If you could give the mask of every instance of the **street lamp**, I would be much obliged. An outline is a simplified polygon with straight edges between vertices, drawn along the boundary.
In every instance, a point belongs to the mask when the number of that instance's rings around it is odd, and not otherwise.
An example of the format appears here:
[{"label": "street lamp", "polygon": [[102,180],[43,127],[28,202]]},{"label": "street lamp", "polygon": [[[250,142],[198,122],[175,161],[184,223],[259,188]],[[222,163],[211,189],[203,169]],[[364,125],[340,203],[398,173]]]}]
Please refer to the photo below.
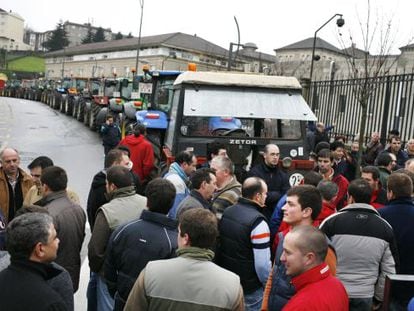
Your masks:
[{"label": "street lamp", "polygon": [[312,80],[314,60],[319,60],[320,58],[321,57],[317,57],[317,59],[315,59],[315,52],[317,35],[318,31],[322,29],[325,26],[332,20],[336,17],[339,16],[339,17],[336,22],[336,23],[338,27],[342,27],[345,23],[345,22],[342,16],[344,15],[340,14],[338,14],[338,13],[334,15],[320,27],[315,31],[314,36],[312,51],[312,55],[310,73],[310,82],[311,84]]},{"label": "street lamp", "polygon": [[143,14],[144,0],[139,0],[141,10],[140,23],[139,32],[137,48],[137,52],[136,61],[135,70],[134,74],[137,74],[138,72],[139,56],[140,52],[141,38],[141,33],[143,17]]}]

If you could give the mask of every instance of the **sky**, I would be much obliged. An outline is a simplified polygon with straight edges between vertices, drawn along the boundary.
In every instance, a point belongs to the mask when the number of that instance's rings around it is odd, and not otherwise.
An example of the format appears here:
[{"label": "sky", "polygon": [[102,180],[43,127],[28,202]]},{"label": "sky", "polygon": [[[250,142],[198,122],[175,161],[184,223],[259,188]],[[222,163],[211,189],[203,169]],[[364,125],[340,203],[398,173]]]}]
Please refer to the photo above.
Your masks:
[{"label": "sky", "polygon": [[[110,28],[115,33],[132,34],[138,37],[141,10],[139,4],[143,2],[142,36],[179,32],[193,34],[228,49],[230,42],[237,43],[237,30],[234,18],[236,16],[240,29],[240,43],[254,42],[258,47],[258,51],[275,55],[273,50],[313,36],[316,30],[337,13],[342,14],[346,24],[341,28],[337,27],[334,19],[318,32],[318,36],[339,48],[347,47],[351,44],[350,37],[358,48],[364,48],[360,27],[367,22],[367,0],[291,0],[287,1],[271,0],[210,0],[206,1],[192,0],[123,0],[119,1],[95,0],[70,0],[66,1],[48,0],[1,0],[0,9],[16,12],[25,19],[25,25],[39,32],[54,29],[59,20],[80,23],[90,22],[96,27]],[[391,52],[395,54],[399,52],[398,47],[413,43],[414,27],[412,20],[414,0],[370,0],[372,31],[376,22],[379,26],[370,49],[370,53],[376,53],[380,42],[379,38],[386,28],[387,22],[391,21],[391,38],[390,42]]]}]

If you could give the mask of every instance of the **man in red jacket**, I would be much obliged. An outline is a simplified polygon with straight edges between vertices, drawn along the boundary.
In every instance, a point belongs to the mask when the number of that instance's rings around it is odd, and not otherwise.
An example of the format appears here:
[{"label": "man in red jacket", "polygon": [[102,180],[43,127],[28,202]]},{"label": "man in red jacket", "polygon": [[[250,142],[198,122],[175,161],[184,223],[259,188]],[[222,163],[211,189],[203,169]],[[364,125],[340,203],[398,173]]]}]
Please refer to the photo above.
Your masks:
[{"label": "man in red jacket", "polygon": [[310,226],[298,226],[288,233],[285,238],[283,252],[281,256],[281,260],[284,264],[286,268],[286,273],[292,277],[292,282],[297,292],[284,307],[283,311],[296,310],[300,310],[349,311],[349,304],[347,294],[345,288],[339,280],[332,276],[327,265],[324,261],[328,250],[328,244],[325,236],[320,230]]},{"label": "man in red jacket", "polygon": [[333,201],[333,205],[339,210],[345,206],[347,198],[347,191],[349,183],[347,179],[342,175],[334,171],[333,167],[334,163],[334,159],[333,155],[331,151],[327,149],[323,149],[318,152],[318,168],[319,172],[323,177],[324,180],[329,180],[337,184],[338,188],[338,193],[335,200]]},{"label": "man in red jacket", "polygon": [[370,205],[377,209],[383,207],[387,202],[387,192],[382,186],[380,182],[380,172],[378,168],[374,166],[366,166],[362,168],[361,174],[361,178],[368,182],[372,190],[371,200]]},{"label": "man in red jacket", "polygon": [[133,163],[132,171],[139,176],[141,183],[146,184],[149,175],[154,166],[154,153],[152,145],[144,136],[145,129],[142,124],[137,124],[134,128],[133,134],[127,136],[120,141],[119,145],[123,145],[127,146],[130,150],[131,155],[130,158]]}]

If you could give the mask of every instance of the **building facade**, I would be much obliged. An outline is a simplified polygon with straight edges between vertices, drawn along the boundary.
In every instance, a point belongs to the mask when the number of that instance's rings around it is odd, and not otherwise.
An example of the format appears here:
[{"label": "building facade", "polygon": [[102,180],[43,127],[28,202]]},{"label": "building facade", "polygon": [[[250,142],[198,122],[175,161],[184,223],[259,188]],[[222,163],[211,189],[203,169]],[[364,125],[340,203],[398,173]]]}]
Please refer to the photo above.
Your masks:
[{"label": "building facade", "polygon": [[8,51],[13,50],[29,50],[32,48],[23,42],[24,28],[24,20],[21,16],[14,12],[10,11],[8,12],[0,8],[0,48]]},{"label": "building facade", "polygon": [[[109,77],[115,75],[119,77],[131,77],[136,66],[138,38],[132,38],[87,44],[67,48],[63,50],[46,53],[45,60],[47,77],[56,78],[72,76],[87,77]],[[186,71],[189,63],[196,63],[198,71],[226,71],[228,66],[228,50],[221,47],[198,36],[181,33],[172,33],[161,35],[142,37],[140,47],[138,70],[145,64],[150,66],[151,70],[173,70]],[[245,49],[232,58],[231,71],[248,72],[263,72],[263,68],[273,68],[276,60],[274,56]]]}]

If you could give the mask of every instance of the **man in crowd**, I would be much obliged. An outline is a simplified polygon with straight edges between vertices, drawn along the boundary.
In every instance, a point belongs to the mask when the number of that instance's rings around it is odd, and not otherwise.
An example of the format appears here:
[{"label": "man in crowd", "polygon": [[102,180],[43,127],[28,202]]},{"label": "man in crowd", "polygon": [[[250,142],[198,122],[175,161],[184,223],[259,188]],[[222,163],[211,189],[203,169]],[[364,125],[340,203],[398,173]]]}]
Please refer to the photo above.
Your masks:
[{"label": "man in crowd", "polygon": [[388,152],[396,156],[396,161],[397,161],[394,169],[397,169],[404,168],[405,164],[405,163],[408,159],[408,155],[407,155],[406,151],[402,150],[401,147],[401,140],[399,136],[397,136],[391,135],[389,139],[389,147],[383,152]]},{"label": "man in crowd", "polygon": [[176,210],[183,199],[190,193],[189,186],[190,182],[188,177],[195,172],[197,164],[197,159],[193,152],[187,151],[182,151],[175,157],[175,161],[170,165],[168,173],[163,178],[170,181],[174,186],[176,190],[176,197],[170,215],[176,215]]},{"label": "man in crowd", "polygon": [[[283,221],[289,225],[289,228],[282,232],[278,233],[275,239],[275,254],[274,265],[266,287],[265,299],[268,300],[268,304],[269,310],[281,310],[296,291],[291,284],[290,279],[286,273],[286,268],[280,259],[284,248],[284,241],[286,234],[294,228],[301,225],[312,226],[314,221],[316,220],[321,210],[322,205],[322,201],[320,193],[314,186],[308,185],[299,185],[288,190],[286,204],[282,207],[284,214]],[[271,286],[270,292],[269,285]]]},{"label": "man in crowd", "polygon": [[16,211],[22,207],[25,196],[34,183],[31,177],[27,174],[19,167],[20,163],[20,157],[18,151],[12,148],[6,148],[0,152],[0,159],[1,163],[0,170],[0,207],[5,219],[9,222],[14,218]]},{"label": "man in crowd", "polygon": [[242,197],[240,197],[238,203],[227,208],[224,212],[219,225],[220,239],[220,243],[217,256],[217,263],[224,268],[237,274],[240,278],[244,293],[246,310],[260,310],[263,294],[263,289],[271,269],[270,252],[270,231],[265,217],[261,212],[265,206],[267,191],[267,185],[261,178],[255,177],[250,177],[245,180],[242,187]]},{"label": "man in crowd", "polygon": [[215,172],[217,185],[217,189],[213,196],[213,208],[216,212],[218,217],[220,218],[226,208],[237,203],[238,200],[241,195],[241,185],[234,174],[234,166],[232,162],[228,157],[222,156],[216,156],[211,162],[211,167]]},{"label": "man in crowd", "polygon": [[372,190],[368,182],[362,179],[357,179],[350,183],[348,190],[349,197],[347,206],[337,213],[326,219],[321,225],[321,229],[331,240],[335,248],[338,260],[337,267],[337,276],[343,283],[350,299],[350,310],[369,310],[373,307],[378,308],[383,300],[385,278],[386,274],[395,274],[395,264],[394,257],[397,253],[393,231],[390,225],[380,217],[378,211],[370,205]]},{"label": "man in crowd", "polygon": [[197,208],[185,211],[180,217],[177,258],[166,260],[150,261],[140,275],[129,296],[124,311],[137,310],[168,310],[172,311],[191,310],[229,310],[240,311],[244,310],[243,301],[243,291],[240,285],[240,280],[238,276],[231,272],[221,268],[211,262],[214,256],[213,250],[218,234],[216,216],[208,210]]},{"label": "man in crowd", "polygon": [[[43,195],[42,185],[40,179],[42,172],[42,170],[46,168],[54,165],[52,160],[46,156],[39,156],[32,161],[28,166],[30,173],[35,184],[30,188],[24,199],[23,205],[28,206],[33,204],[38,201],[42,199]],[[77,204],[81,203],[78,196],[73,190],[67,189],[68,196],[71,200]]]},{"label": "man in crowd", "polygon": [[[177,213],[176,218],[178,219],[180,215],[185,211],[192,208],[204,208],[213,211],[211,201],[213,195],[217,188],[216,183],[216,178],[213,170],[208,168],[201,168],[194,172],[191,178],[191,182],[193,189],[190,193],[179,205],[177,209]],[[173,217],[175,215],[170,215]]]},{"label": "man in crowd", "polygon": [[363,163],[366,165],[374,165],[377,158],[379,154],[383,149],[383,146],[380,141],[380,136],[378,132],[373,132],[371,135],[371,140],[369,141],[363,154]]},{"label": "man in crowd", "polygon": [[387,189],[387,180],[392,171],[394,167],[396,162],[395,155],[391,155],[391,154],[387,152],[384,152],[380,153],[377,159],[377,164],[380,175],[379,180],[380,178],[380,183],[384,189]]},{"label": "man in crowd", "polygon": [[[96,278],[96,294],[97,310],[103,311],[108,310],[112,311],[114,302],[108,291],[107,287],[103,278],[103,267],[107,245],[112,232],[120,225],[134,219],[139,218],[142,212],[146,207],[146,198],[140,195],[136,194],[131,175],[128,169],[122,166],[113,166],[107,170],[107,195],[110,201],[99,208],[96,217],[95,223],[90,240],[88,248],[88,254],[89,264],[91,271],[95,276],[91,275],[91,279]],[[92,300],[96,296],[92,294]]]},{"label": "man in crowd", "polygon": [[324,261],[326,257],[328,249],[328,245],[325,235],[319,230],[311,226],[298,226],[286,235],[281,261],[285,264],[286,270],[286,274],[292,278],[292,283],[297,292],[289,301],[283,310],[313,310],[336,311],[348,311],[348,298],[344,287],[339,280],[332,276],[327,265]]},{"label": "man in crowd", "polygon": [[406,153],[407,153],[409,159],[410,159],[414,158],[414,139],[412,138],[413,139],[409,139],[407,143],[406,149]]},{"label": "man in crowd", "polygon": [[383,207],[387,202],[387,192],[382,186],[380,182],[380,173],[377,167],[373,166],[364,166],[361,171],[361,178],[367,181],[371,187],[372,191],[371,200],[370,205],[377,209]]},{"label": "man in crowd", "polygon": [[[412,199],[413,185],[411,178],[404,174],[398,173],[394,173],[389,176],[387,195],[389,201],[384,208],[378,210],[381,215],[393,228],[398,250],[400,263],[398,274],[414,274],[414,251],[413,247],[414,243],[414,204]],[[394,305],[395,310],[406,310],[408,303],[414,292],[414,286],[412,282],[401,284],[396,284],[392,286],[392,299],[391,304]]]},{"label": "man in crowd", "polygon": [[154,166],[154,153],[152,145],[145,137],[141,127],[137,124],[134,128],[134,133],[125,137],[125,138],[120,141],[119,145],[124,145],[129,148],[131,153],[130,157],[133,164],[132,171],[138,175],[141,183],[145,183],[152,170]]},{"label": "man in crowd", "polygon": [[221,156],[228,157],[226,147],[223,143],[215,141],[214,142],[207,144],[207,161],[200,167],[211,167],[211,163],[212,159],[218,156]]},{"label": "man in crowd", "polygon": [[[114,310],[123,310],[126,301],[133,285],[139,274],[149,261],[174,257],[177,246],[177,222],[166,216],[173,204],[175,195],[175,189],[171,182],[162,178],[157,178],[148,183],[146,190],[147,204],[148,210],[143,211],[140,218],[120,226],[111,236],[107,248],[104,269],[104,277],[107,282],[109,292],[115,299],[115,303]],[[167,286],[174,286],[172,282]]]},{"label": "man in crowd", "polygon": [[318,154],[318,166],[319,172],[322,176],[324,180],[329,180],[337,184],[338,188],[338,193],[333,203],[339,211],[345,204],[348,186],[349,182],[347,180],[343,175],[336,173],[333,168],[334,162],[333,154],[327,149],[322,149]]},{"label": "man in crowd", "polygon": [[38,213],[29,213],[18,217],[11,221],[7,229],[7,248],[11,257],[11,265],[0,273],[0,285],[2,289],[0,292],[1,310],[20,311],[33,310],[46,311],[50,310],[63,311],[68,310],[61,296],[51,288],[47,281],[63,272],[52,266],[51,262],[56,258],[59,245],[59,240],[54,225],[53,218],[46,214]]},{"label": "man in crowd", "polygon": [[317,190],[318,189],[322,198],[322,209],[317,218],[315,222],[319,226],[322,222],[325,219],[336,212],[336,207],[334,204],[335,199],[338,193],[338,186],[334,182],[327,180],[321,180],[317,186]]},{"label": "man in crowd", "polygon": [[[271,235],[271,241],[272,243],[277,232],[282,231],[286,229],[288,225],[286,223],[282,222],[283,218],[283,212],[282,208],[286,203],[287,197],[286,193],[278,202],[272,215],[269,224]],[[322,179],[322,176],[318,173],[314,171],[308,171],[305,175],[301,183],[305,185],[312,185],[316,187]]]},{"label": "man in crowd", "polygon": [[114,118],[113,116],[108,114],[106,117],[106,121],[102,125],[100,129],[100,132],[102,136],[102,139],[104,148],[104,152],[105,156],[107,155],[110,150],[115,148],[119,143],[121,139],[121,131],[118,125],[119,124],[114,123]]},{"label": "man in crowd", "polygon": [[44,198],[35,204],[46,207],[50,214],[53,218],[57,226],[57,230],[60,241],[60,247],[57,254],[56,262],[63,267],[70,273],[73,285],[74,292],[78,290],[81,262],[80,253],[85,234],[86,215],[82,208],[68,198],[66,191],[68,179],[65,170],[56,166],[52,166],[43,170],[41,180],[43,186]]},{"label": "man in crowd", "polygon": [[105,158],[105,168],[96,174],[93,178],[87,201],[87,207],[88,221],[92,231],[94,226],[96,215],[98,208],[108,202],[106,195],[106,170],[115,165],[120,165],[126,167],[129,165],[130,159],[126,153],[120,149],[116,148],[108,152],[108,154]]},{"label": "man in crowd", "polygon": [[257,165],[250,170],[249,176],[253,176],[258,177],[262,179],[266,182],[268,189],[268,193],[267,198],[265,203],[267,208],[264,212],[265,215],[269,220],[275,207],[280,198],[283,196],[290,187],[287,175],[281,170],[278,165],[280,156],[280,152],[278,146],[274,144],[267,144],[264,149],[263,156],[264,160],[263,163]]}]

